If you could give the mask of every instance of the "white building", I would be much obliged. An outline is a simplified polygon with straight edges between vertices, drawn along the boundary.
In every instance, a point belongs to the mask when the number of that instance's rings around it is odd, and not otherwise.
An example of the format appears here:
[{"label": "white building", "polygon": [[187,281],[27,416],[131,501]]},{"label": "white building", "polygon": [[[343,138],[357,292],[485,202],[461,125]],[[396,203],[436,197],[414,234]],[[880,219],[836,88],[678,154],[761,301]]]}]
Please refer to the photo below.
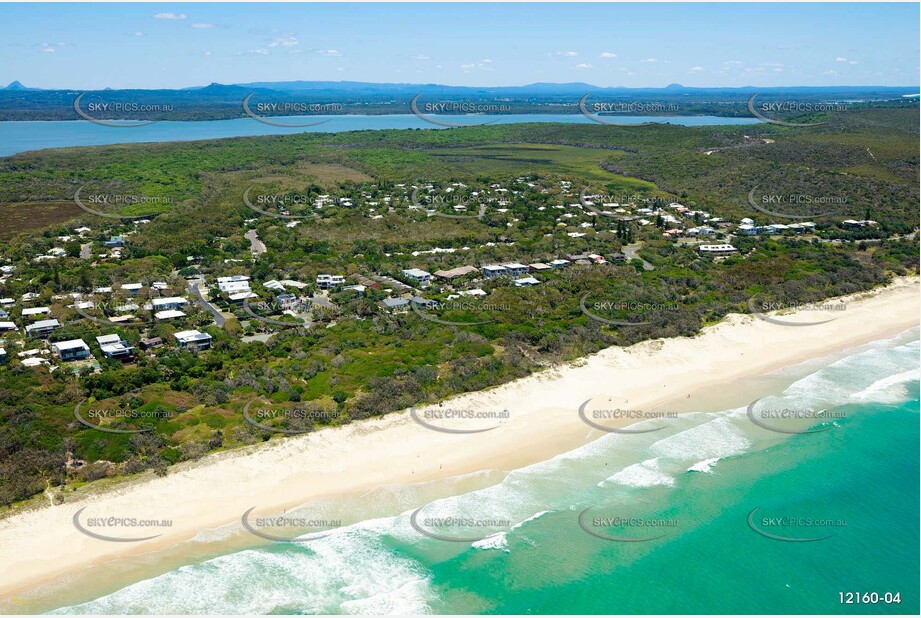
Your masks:
[{"label": "white building", "polygon": [[738,252],[736,248],[729,244],[705,244],[698,247],[699,251],[704,255],[708,255],[712,257],[724,257],[732,255]]},{"label": "white building", "polygon": [[90,355],[90,350],[87,344],[81,339],[70,340],[54,343],[51,347],[53,353],[59,357],[63,361],[69,361],[85,359]]},{"label": "white building", "polygon": [[180,297],[165,297],[161,298],[156,298],[152,300],[152,308],[157,311],[170,310],[175,310],[188,303],[187,299]]},{"label": "white building", "polygon": [[178,344],[185,347],[194,347],[200,350],[206,350],[211,348],[212,336],[206,333],[202,333],[197,330],[175,332],[174,336]]},{"label": "white building", "polygon": [[405,269],[401,272],[404,276],[424,287],[429,285],[431,280],[432,275],[428,272],[417,268],[413,268],[409,269]]},{"label": "white building", "polygon": [[57,319],[52,319],[48,320],[42,320],[26,326],[26,332],[27,336],[43,338],[47,337],[51,332],[61,326]]},{"label": "white building", "polygon": [[345,276],[340,275],[321,274],[317,276],[316,284],[320,289],[329,290],[343,285],[345,281]]},{"label": "white building", "polygon": [[484,277],[488,279],[494,278],[502,276],[509,274],[507,270],[504,266],[496,265],[488,265],[481,268]]}]

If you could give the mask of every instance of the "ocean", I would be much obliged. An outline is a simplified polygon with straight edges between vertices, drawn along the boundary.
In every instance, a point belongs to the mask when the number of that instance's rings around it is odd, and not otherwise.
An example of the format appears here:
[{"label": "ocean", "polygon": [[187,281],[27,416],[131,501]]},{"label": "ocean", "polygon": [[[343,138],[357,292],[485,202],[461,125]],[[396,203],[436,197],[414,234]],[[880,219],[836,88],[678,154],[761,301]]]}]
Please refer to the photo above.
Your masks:
[{"label": "ocean", "polygon": [[[0,157],[39,149],[124,143],[182,141],[212,139],[247,136],[381,129],[443,129],[412,114],[392,115],[353,115],[273,117],[272,121],[292,124],[325,120],[323,124],[307,127],[279,127],[262,123],[249,118],[202,121],[163,121],[148,125],[116,127],[100,125],[89,121],[0,121]],[[498,114],[494,115],[435,117],[459,124],[503,124],[528,122],[593,123],[581,114]],[[710,116],[617,116],[617,122],[626,123],[660,122],[686,126],[721,125],[745,125],[761,123],[759,119]]]},{"label": "ocean", "polygon": [[[371,614],[719,614],[723,613],[917,614],[919,610],[919,356],[918,329],[859,348],[839,357],[783,370],[784,386],[752,408],[763,427],[753,422],[746,408],[691,413],[643,423],[652,432],[608,435],[548,461],[510,472],[491,471],[452,481],[456,495],[424,500],[433,487],[387,487],[352,501],[305,505],[303,513],[357,522],[305,543],[270,542],[186,565],[77,604],[60,607],[52,613]],[[758,416],[764,411],[825,410],[811,419]],[[241,534],[237,526],[210,534]]]}]

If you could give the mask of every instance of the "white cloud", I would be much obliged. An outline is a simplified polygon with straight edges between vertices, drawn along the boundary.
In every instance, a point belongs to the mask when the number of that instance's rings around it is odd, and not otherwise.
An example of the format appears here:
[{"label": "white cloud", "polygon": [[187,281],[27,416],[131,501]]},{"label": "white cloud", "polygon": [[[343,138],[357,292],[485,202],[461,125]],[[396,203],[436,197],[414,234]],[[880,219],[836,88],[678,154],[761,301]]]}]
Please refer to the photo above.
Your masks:
[{"label": "white cloud", "polygon": [[839,57],[841,56],[837,57],[835,61],[838,62],[848,62],[848,59],[844,57]]},{"label": "white cloud", "polygon": [[829,70],[824,72],[824,75],[838,75],[838,72],[833,70]]},{"label": "white cloud", "polygon": [[424,54],[420,54],[412,57],[414,58],[412,59],[420,61],[430,60],[432,59],[428,56]]},{"label": "white cloud", "polygon": [[212,54],[212,52],[210,51],[206,51],[202,53],[204,54],[202,55],[207,56],[211,56]]},{"label": "white cloud", "polygon": [[194,23],[190,25],[192,28],[201,29],[209,29],[214,27],[214,25],[210,23]]},{"label": "white cloud", "polygon": [[559,51],[555,53],[558,56],[570,57],[574,57],[578,56],[578,53],[574,51]]},{"label": "white cloud", "polygon": [[144,33],[140,31],[138,31],[134,33],[135,38],[136,37],[140,37],[144,36]]},{"label": "white cloud", "polygon": [[297,46],[299,43],[298,39],[292,35],[288,35],[275,39],[267,45],[269,48],[286,47],[290,47]]},{"label": "white cloud", "polygon": [[743,62],[735,60],[731,60],[723,63],[724,65],[729,66],[742,66]]},{"label": "white cloud", "polygon": [[604,51],[606,52],[602,52],[599,56],[601,58],[614,58],[618,57],[617,54],[610,52]]},{"label": "white cloud", "polygon": [[326,50],[317,50],[320,55],[331,57],[341,57],[342,53],[336,50],[332,49]]},{"label": "white cloud", "polygon": [[641,61],[641,62],[646,63],[656,63],[658,60],[655,58],[647,58],[642,60]]},{"label": "white cloud", "polygon": [[575,64],[575,68],[580,70],[593,68],[593,64],[584,63],[580,63],[576,65]]},{"label": "white cloud", "polygon": [[186,14],[180,13],[179,14],[168,12],[156,13],[153,17],[156,19],[173,20],[183,20],[187,18]]},{"label": "white cloud", "polygon": [[699,66],[694,66],[689,69],[690,72],[695,73],[699,73],[704,71],[705,70],[703,67]]},{"label": "white cloud", "polygon": [[269,55],[269,51],[265,49],[253,49],[249,50],[250,55],[251,54],[260,55]]}]

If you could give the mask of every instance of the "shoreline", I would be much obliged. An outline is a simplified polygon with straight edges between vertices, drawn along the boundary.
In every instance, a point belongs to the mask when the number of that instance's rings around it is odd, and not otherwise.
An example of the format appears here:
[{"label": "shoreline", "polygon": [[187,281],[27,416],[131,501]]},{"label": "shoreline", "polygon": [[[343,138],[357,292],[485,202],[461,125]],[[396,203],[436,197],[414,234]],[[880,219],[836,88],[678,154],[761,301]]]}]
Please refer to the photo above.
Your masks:
[{"label": "shoreline", "polygon": [[[207,530],[239,522],[243,512],[257,504],[256,514],[276,513],[312,500],[364,493],[382,485],[418,484],[490,470],[511,470],[549,459],[592,441],[604,434],[580,421],[577,407],[591,398],[590,410],[606,404],[643,411],[670,404],[686,406],[715,395],[741,398],[736,405],[745,405],[745,394],[717,387],[738,387],[737,382],[898,334],[919,324],[919,280],[915,277],[898,279],[890,286],[842,298],[848,305],[832,322],[802,327],[785,326],[734,313],[695,336],[645,341],[627,348],[609,348],[582,359],[486,390],[460,395],[428,409],[509,410],[509,415],[493,430],[458,435],[429,430],[414,422],[405,411],[257,446],[212,455],[171,469],[167,477],[128,481],[73,502],[23,511],[0,521],[0,559],[8,567],[0,587],[0,595],[7,596],[46,584],[85,568],[167,551]],[[174,524],[155,539],[134,543],[105,542],[83,535],[71,525],[75,512],[85,507],[94,514],[171,520]],[[455,429],[486,429],[497,421],[472,420],[453,422],[431,419],[425,422]],[[791,322],[808,322],[829,317],[821,311],[801,311],[783,318]],[[621,418],[610,426],[624,427],[633,421]],[[202,553],[213,548],[201,544]]]}]

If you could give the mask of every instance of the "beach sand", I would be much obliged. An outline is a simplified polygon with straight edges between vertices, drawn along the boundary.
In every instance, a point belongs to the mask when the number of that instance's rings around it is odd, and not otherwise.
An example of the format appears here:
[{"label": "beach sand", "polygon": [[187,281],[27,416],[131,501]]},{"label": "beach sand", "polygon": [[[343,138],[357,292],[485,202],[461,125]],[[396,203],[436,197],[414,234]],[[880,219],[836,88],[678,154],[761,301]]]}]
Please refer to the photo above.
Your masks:
[{"label": "beach sand", "polygon": [[[585,409],[614,408],[647,411],[694,408],[688,401],[704,403],[719,394],[721,404],[746,405],[754,395],[736,385],[769,372],[894,335],[919,324],[919,287],[917,278],[903,278],[886,288],[845,298],[846,310],[834,312],[801,311],[774,317],[789,322],[832,321],[809,326],[780,325],[750,316],[732,315],[695,337],[648,341],[626,348],[610,348],[576,362],[542,372],[487,391],[459,396],[432,410],[508,411],[508,418],[447,420],[416,414],[428,424],[455,429],[494,429],[477,433],[453,434],[425,428],[404,412],[300,436],[277,439],[255,447],[217,454],[172,468],[166,477],[131,483],[84,499],[21,513],[0,521],[0,559],[5,573],[0,580],[0,606],[9,611],[32,612],[37,606],[3,604],[10,599],[26,598],[32,589],[91,566],[157,562],[153,560],[203,531],[239,521],[244,512],[256,506],[255,514],[277,513],[314,499],[366,492],[382,485],[413,484],[486,470],[511,470],[554,457],[604,435],[579,419],[579,406],[591,399]],[[74,513],[86,506],[81,518],[114,516],[172,520],[170,527],[138,532],[137,536],[160,533],[158,538],[140,542],[106,542],[80,533],[73,524]],[[608,426],[626,426],[637,419],[622,417]]]}]

